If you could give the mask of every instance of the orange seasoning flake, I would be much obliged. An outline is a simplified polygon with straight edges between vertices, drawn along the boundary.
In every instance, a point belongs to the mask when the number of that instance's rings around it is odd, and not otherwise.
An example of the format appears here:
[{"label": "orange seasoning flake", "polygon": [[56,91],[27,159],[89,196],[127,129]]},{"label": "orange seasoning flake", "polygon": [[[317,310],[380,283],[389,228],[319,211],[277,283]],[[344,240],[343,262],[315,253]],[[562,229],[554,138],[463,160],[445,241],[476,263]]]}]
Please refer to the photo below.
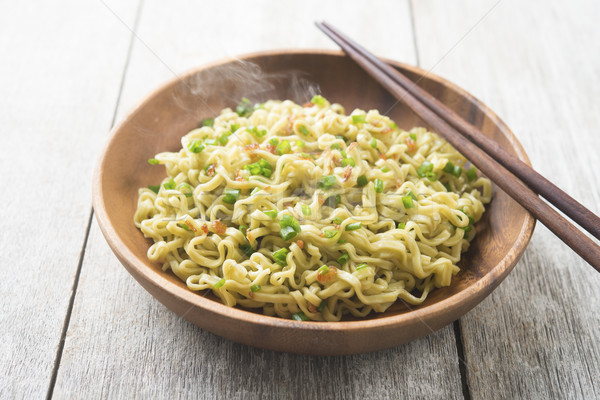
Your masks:
[{"label": "orange seasoning flake", "polygon": [[241,170],[239,169],[237,169],[235,177],[236,182],[237,181],[244,181],[244,177],[240,175]]},{"label": "orange seasoning flake", "polygon": [[197,229],[195,227],[192,223],[188,221],[184,221],[184,222],[192,231],[193,232],[196,234],[197,233]]},{"label": "orange seasoning flake", "polygon": [[211,223],[213,231],[217,234],[224,234],[227,228],[228,227],[218,219]]},{"label": "orange seasoning flake", "polygon": [[345,168],[344,173],[344,177],[343,181],[346,182],[351,177],[352,173],[352,166],[349,165]]},{"label": "orange seasoning flake", "polygon": [[311,313],[316,313],[318,311],[317,307],[312,304],[313,303],[308,303],[307,308]]},{"label": "orange seasoning flake", "polygon": [[215,174],[216,164],[210,164],[207,169],[207,174],[209,177],[213,177]]},{"label": "orange seasoning flake", "polygon": [[202,231],[206,234],[208,234],[209,230],[208,226],[205,223],[201,228]]},{"label": "orange seasoning flake", "polygon": [[303,240],[297,240],[296,243],[300,249],[303,249],[304,245],[304,244]]},{"label": "orange seasoning flake", "polygon": [[331,281],[337,278],[338,271],[336,267],[331,266],[330,268],[329,266],[329,271],[324,273],[320,272],[321,271],[317,272],[317,281],[321,283],[326,283]]},{"label": "orange seasoning flake", "polygon": [[267,144],[266,146],[266,150],[273,154],[274,154],[278,153],[276,151],[276,146],[271,144]]},{"label": "orange seasoning flake", "polygon": [[408,151],[412,153],[413,152],[416,150],[417,146],[416,147],[416,143],[411,137],[407,137],[405,140],[405,144],[406,143],[408,147]]}]

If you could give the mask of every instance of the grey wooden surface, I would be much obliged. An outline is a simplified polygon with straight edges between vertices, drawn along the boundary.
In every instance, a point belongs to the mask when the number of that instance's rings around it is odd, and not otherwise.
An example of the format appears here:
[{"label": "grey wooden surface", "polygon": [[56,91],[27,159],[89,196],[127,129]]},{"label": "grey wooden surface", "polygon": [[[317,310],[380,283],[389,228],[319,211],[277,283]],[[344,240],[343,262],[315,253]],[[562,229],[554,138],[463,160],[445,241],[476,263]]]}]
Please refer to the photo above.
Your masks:
[{"label": "grey wooden surface", "polygon": [[214,59],[261,50],[296,47],[335,48],[313,25],[313,20],[326,19],[379,55],[419,65],[458,83],[488,104],[505,120],[521,140],[536,168],[595,212],[600,212],[600,176],[597,172],[600,142],[600,52],[599,2],[579,0],[566,4],[556,1],[398,1],[386,0],[331,2],[312,0],[279,2],[267,1],[99,1],[81,2],[62,0],[50,4],[0,3],[0,163],[4,203],[0,210],[2,268],[0,327],[0,398],[473,398],[600,398],[600,276],[539,224],[525,255],[513,272],[493,294],[456,323],[426,337],[389,350],[349,357],[306,357],[259,350],[235,344],[201,330],[171,313],[142,289],[120,265],[108,247],[91,215],[91,171],[110,126],[144,95],[174,75]]}]

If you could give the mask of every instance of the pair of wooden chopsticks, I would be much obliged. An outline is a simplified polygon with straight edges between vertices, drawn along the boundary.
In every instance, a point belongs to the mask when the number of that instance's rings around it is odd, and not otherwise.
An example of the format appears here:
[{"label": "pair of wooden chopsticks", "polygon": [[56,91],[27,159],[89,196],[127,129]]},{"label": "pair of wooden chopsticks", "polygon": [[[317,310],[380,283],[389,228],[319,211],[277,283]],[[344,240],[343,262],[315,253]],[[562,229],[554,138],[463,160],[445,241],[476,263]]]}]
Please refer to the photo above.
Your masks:
[{"label": "pair of wooden chopsticks", "polygon": [[481,132],[397,70],[379,59],[326,22],[316,22],[317,27],[325,33],[342,48],[344,52],[399,100],[403,102],[474,164],[489,178],[520,204],[600,273],[600,247],[592,240],[540,198],[538,193],[596,238],[600,240],[600,218],[538,173],[525,163],[502,148],[499,144],[488,138]]}]

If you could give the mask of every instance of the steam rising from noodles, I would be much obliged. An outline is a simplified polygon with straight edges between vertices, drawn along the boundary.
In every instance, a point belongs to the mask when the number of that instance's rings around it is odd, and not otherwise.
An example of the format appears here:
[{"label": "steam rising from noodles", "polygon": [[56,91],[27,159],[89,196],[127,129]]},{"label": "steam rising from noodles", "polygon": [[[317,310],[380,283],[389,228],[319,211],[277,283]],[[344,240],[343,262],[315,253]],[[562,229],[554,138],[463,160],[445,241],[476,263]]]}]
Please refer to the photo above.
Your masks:
[{"label": "steam rising from noodles", "polygon": [[456,264],[474,236],[473,224],[481,218],[485,204],[491,200],[491,183],[468,164],[466,160],[444,140],[422,128],[405,131],[375,110],[365,112],[358,109],[347,115],[340,104],[331,104],[321,96],[316,96],[303,107],[290,101],[269,101],[254,106],[245,99],[235,110],[226,108],[213,120],[203,120],[203,126],[183,136],[181,151],[157,154],[149,163],[164,165],[168,176],[160,185],[140,189],[135,224],[154,243],[148,251],[149,260],[163,262],[163,270],[170,269],[194,291],[211,290],[227,305],[262,309],[265,314],[300,320],[339,321],[346,312],[361,318],[372,312],[383,312],[399,299],[411,304],[421,304],[433,288],[447,286],[459,269]]}]

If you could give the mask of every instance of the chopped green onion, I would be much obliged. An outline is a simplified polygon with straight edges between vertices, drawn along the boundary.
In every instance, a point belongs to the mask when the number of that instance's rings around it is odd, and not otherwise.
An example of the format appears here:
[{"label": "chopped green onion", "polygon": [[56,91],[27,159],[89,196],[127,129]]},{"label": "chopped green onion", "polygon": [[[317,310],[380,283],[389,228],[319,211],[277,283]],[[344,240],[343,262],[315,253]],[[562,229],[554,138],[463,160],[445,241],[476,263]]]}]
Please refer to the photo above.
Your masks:
[{"label": "chopped green onion", "polygon": [[390,169],[386,166],[385,165],[382,169],[381,167],[381,171],[385,173],[389,172]]},{"label": "chopped green onion", "polygon": [[287,266],[287,260],[286,260],[288,252],[290,251],[286,248],[282,248],[272,253],[274,254],[273,255],[274,260],[275,258],[276,263],[283,267]]},{"label": "chopped green onion", "polygon": [[223,279],[219,280],[214,286],[214,289],[218,289],[222,287],[222,285],[223,287],[226,281],[224,277]]},{"label": "chopped green onion", "polygon": [[326,302],[324,301],[322,301],[319,306],[317,311],[321,313],[324,309],[326,305]]},{"label": "chopped green onion", "polygon": [[409,194],[407,195],[402,197],[402,202],[406,210],[414,207],[413,197]]},{"label": "chopped green onion", "polygon": [[368,181],[366,175],[362,175],[357,178],[357,184],[359,187],[363,187],[363,186],[367,185]]},{"label": "chopped green onion", "polygon": [[259,187],[256,187],[251,191],[250,195],[252,196],[259,192],[261,189]]},{"label": "chopped green onion", "polygon": [[300,312],[292,314],[292,319],[296,320],[297,321],[308,321],[309,319],[303,312]]},{"label": "chopped green onion", "polygon": [[223,202],[230,204],[234,204],[239,198],[240,194],[240,190],[238,189],[225,189],[225,195],[223,198]]},{"label": "chopped green onion", "polygon": [[348,158],[346,152],[343,150],[341,150],[340,153],[343,159]]},{"label": "chopped green onion", "polygon": [[332,221],[334,224],[339,225],[343,222],[343,219],[339,217],[335,217]]},{"label": "chopped green onion", "polygon": [[341,163],[344,167],[349,165],[353,167],[356,165],[355,162],[356,161],[352,158],[344,158]]},{"label": "chopped green onion", "polygon": [[148,163],[152,165],[158,165],[160,163],[159,160],[158,160],[154,158],[150,158],[149,160],[148,158]]},{"label": "chopped green onion", "polygon": [[362,227],[362,223],[360,222],[354,222],[356,223],[351,223],[347,225],[346,224],[345,230],[347,231],[351,231],[360,229]]},{"label": "chopped green onion", "polygon": [[390,126],[393,129],[397,129],[398,127],[398,125],[393,121],[391,121]]},{"label": "chopped green onion", "polygon": [[338,232],[337,230],[330,230],[326,229],[325,228],[324,233],[325,238],[332,238],[336,236]]},{"label": "chopped green onion", "polygon": [[404,222],[399,222],[398,225],[398,229],[405,229],[406,227],[406,223]]},{"label": "chopped green onion", "polygon": [[417,135],[414,133],[410,133],[409,136],[413,141],[416,141],[417,139]]},{"label": "chopped green onion", "polygon": [[199,139],[195,139],[197,140],[193,140],[188,146],[189,151],[193,153],[200,153],[203,149],[204,151],[205,147]]},{"label": "chopped green onion", "polygon": [[326,190],[331,189],[337,182],[336,176],[334,175],[326,175],[321,178],[317,184],[318,187],[323,189]]},{"label": "chopped green onion", "polygon": [[297,147],[301,149],[305,147],[305,145],[306,145],[304,141],[300,140],[296,140],[295,144]]},{"label": "chopped green onion", "polygon": [[218,144],[217,139],[209,138],[211,139],[206,139],[204,143],[207,145],[217,146]]},{"label": "chopped green onion", "polygon": [[374,182],[375,191],[378,193],[382,193],[383,191],[383,182],[381,179],[377,178],[376,178]]},{"label": "chopped green onion", "polygon": [[279,139],[277,138],[272,138],[269,140],[269,144],[276,146],[279,142]]},{"label": "chopped green onion", "polygon": [[434,167],[432,163],[428,161],[424,161],[417,169],[417,173],[419,177],[425,177],[426,175],[427,174],[432,172]]},{"label": "chopped green onion", "polygon": [[333,143],[330,147],[330,149],[335,150],[340,150],[341,148],[340,144],[338,143]]},{"label": "chopped green onion", "polygon": [[230,125],[230,131],[231,133],[235,133],[240,127],[240,126],[241,125],[237,124],[234,123]]},{"label": "chopped green onion", "polygon": [[450,161],[448,161],[444,167],[443,170],[444,172],[452,174],[454,171],[454,164]]},{"label": "chopped green onion", "polygon": [[336,208],[339,203],[340,205],[341,200],[341,196],[339,195],[334,195],[336,196],[331,196],[327,198],[326,202],[324,204],[332,208]]},{"label": "chopped green onion", "polygon": [[160,189],[160,185],[148,185],[148,188],[154,192],[158,194],[158,193]]},{"label": "chopped green onion", "polygon": [[206,118],[201,121],[202,126],[204,126],[213,127],[214,123],[214,118]]},{"label": "chopped green onion", "polygon": [[352,115],[352,122],[355,123],[365,123],[366,121],[366,116],[364,115]]},{"label": "chopped green onion", "polygon": [[344,265],[345,264],[349,261],[349,257],[350,258],[348,253],[343,253],[337,260],[337,261],[340,265]]},{"label": "chopped green onion", "polygon": [[462,212],[468,217],[470,225],[471,223],[472,225],[475,221],[474,219],[469,213],[465,212],[463,208],[458,209]]},{"label": "chopped green onion", "polygon": [[289,153],[291,150],[291,146],[288,140],[284,140],[278,144],[276,148],[278,154],[281,155]]},{"label": "chopped green onion", "polygon": [[343,244],[347,243],[347,240],[343,239],[339,239],[337,243],[339,244]]},{"label": "chopped green onion", "polygon": [[280,228],[281,226],[280,233],[281,237],[285,240],[289,240],[296,236],[301,230],[299,223],[294,217],[288,214],[284,214],[281,218],[280,223]]},{"label": "chopped green onion", "polygon": [[322,265],[317,271],[318,273],[325,274],[329,273],[330,271],[329,267],[326,265]]},{"label": "chopped green onion", "polygon": [[297,235],[297,232],[290,226],[282,228],[281,227],[280,233],[281,237],[285,240],[289,240],[293,238]]},{"label": "chopped green onion", "polygon": [[310,216],[312,213],[310,206],[303,204],[302,203],[301,208],[303,215],[308,216]]},{"label": "chopped green onion", "polygon": [[252,246],[248,244],[242,244],[241,243],[240,248],[244,254],[248,257],[249,257],[255,252]]},{"label": "chopped green onion", "polygon": [[371,138],[370,142],[370,146],[375,149],[377,148],[377,142],[375,138]]},{"label": "chopped green onion", "polygon": [[256,292],[261,290],[261,285],[259,284],[255,284],[250,287],[251,292]]},{"label": "chopped green onion", "polygon": [[[193,194],[193,188],[187,183],[183,182],[177,186],[177,190],[178,190],[183,193],[186,197],[191,197]],[[185,189],[186,189],[186,191],[182,190]]]},{"label": "chopped green onion", "polygon": [[265,210],[267,211],[263,211],[263,213],[272,218],[276,218],[278,214],[277,210]]},{"label": "chopped green onion", "polygon": [[184,224],[180,225],[181,228],[187,231],[191,231],[190,227],[187,224],[183,223]]},{"label": "chopped green onion", "polygon": [[477,179],[477,172],[475,168],[476,167],[470,167],[469,170],[467,170],[466,174],[468,181],[472,181],[476,179]]},{"label": "chopped green onion", "polygon": [[305,127],[307,126],[301,125],[299,128],[300,132],[304,135],[305,135],[305,136],[309,134],[309,132],[307,128]]},{"label": "chopped green onion", "polygon": [[172,179],[169,180],[169,181],[163,184],[163,187],[166,189],[171,190],[175,189],[176,185],[175,181]]},{"label": "chopped green onion", "polygon": [[241,117],[245,117],[251,115],[254,110],[254,108],[252,104],[249,99],[245,98],[242,98],[241,102],[237,105],[236,109],[236,113]]},{"label": "chopped green onion", "polygon": [[413,200],[418,200],[418,197],[412,192],[413,191],[409,189],[409,192],[408,190],[407,195],[411,196]]},{"label": "chopped green onion", "polygon": [[437,180],[437,176],[432,172],[427,172],[426,174],[425,172],[425,177],[429,180],[433,182]]},{"label": "chopped green onion", "polygon": [[365,263],[362,263],[358,265],[355,268],[356,271],[363,269],[369,266]]},{"label": "chopped green onion", "polygon": [[451,190],[451,189],[450,185],[446,183],[442,183],[442,184],[445,188],[448,191],[446,192],[450,192]]},{"label": "chopped green onion", "polygon": [[267,134],[267,130],[263,129],[259,129],[255,126],[253,127],[246,127],[246,130],[257,137],[259,137],[259,138],[264,136]]},{"label": "chopped green onion", "polygon": [[240,225],[238,228],[242,234],[246,235],[246,234],[248,227],[244,225]]},{"label": "chopped green onion", "polygon": [[262,159],[257,162],[258,163],[249,164],[244,167],[246,169],[250,172],[251,175],[260,175],[264,176],[268,178],[272,175],[272,166],[266,160]]},{"label": "chopped green onion", "polygon": [[456,166],[450,161],[448,161],[445,166],[444,165],[443,171],[452,175],[458,178],[462,173],[462,169],[460,166]]},{"label": "chopped green onion", "polygon": [[314,95],[310,102],[316,105],[320,106],[324,106],[326,102],[326,100],[323,96],[319,95]]},{"label": "chopped green onion", "polygon": [[285,227],[291,226],[296,232],[300,232],[301,230],[299,223],[292,215],[287,214],[283,214],[281,218],[280,224],[282,228]]},{"label": "chopped green onion", "polygon": [[336,140],[337,139],[340,139],[344,141],[345,143],[348,139],[345,136],[341,135],[335,135]]}]

